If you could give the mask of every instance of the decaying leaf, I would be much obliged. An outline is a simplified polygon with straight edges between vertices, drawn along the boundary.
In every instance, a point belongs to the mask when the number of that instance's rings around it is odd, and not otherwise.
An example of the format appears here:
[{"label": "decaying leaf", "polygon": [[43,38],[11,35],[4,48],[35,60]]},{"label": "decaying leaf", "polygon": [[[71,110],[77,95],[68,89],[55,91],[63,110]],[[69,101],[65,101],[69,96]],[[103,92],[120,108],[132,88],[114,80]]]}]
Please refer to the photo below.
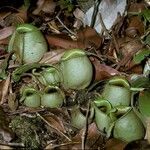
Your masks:
[{"label": "decaying leaf", "polygon": [[137,39],[132,39],[132,40],[127,42],[123,42],[121,46],[120,47],[120,52],[122,55],[121,59],[120,57],[121,60],[117,65],[116,69],[118,70],[121,66],[125,66],[129,68],[128,69],[134,66],[129,64],[131,63],[130,62],[135,54],[143,48],[145,46]]},{"label": "decaying leaf", "polygon": [[9,142],[13,139],[14,135],[10,128],[9,129],[9,124],[7,120],[5,119],[7,118],[6,115],[3,110],[1,106],[0,109],[0,135],[2,135],[4,141],[5,141]]},{"label": "decaying leaf", "polygon": [[60,35],[56,34],[54,35],[50,35],[46,36],[46,38],[48,42],[48,43],[50,46],[54,46],[60,48],[68,49],[77,48],[84,48],[84,46],[81,42],[82,45],[78,45],[77,41],[73,41],[69,36],[58,34]]},{"label": "decaying leaf", "polygon": [[73,40],[68,36],[59,34],[58,36],[58,34],[46,36],[48,42],[50,46],[55,46],[60,47],[66,49],[78,48],[85,49],[90,47],[99,48],[101,45],[103,40],[98,34],[95,30],[87,26],[87,27],[83,29],[78,31],[77,34],[77,40]]},{"label": "decaying leaf", "polygon": [[55,2],[52,0],[38,0],[37,3],[37,7],[32,13],[35,15],[37,15],[42,11],[46,13],[53,13],[56,6],[56,2]]},{"label": "decaying leaf", "polygon": [[7,75],[7,74],[6,70],[8,65],[8,61],[10,57],[10,53],[9,55],[7,55],[5,59],[0,63],[0,79],[6,79]]},{"label": "decaying leaf", "polygon": [[95,58],[92,62],[94,66],[95,72],[95,80],[99,81],[102,80],[109,78],[110,76],[119,75],[120,74],[119,71],[118,71],[115,69],[114,69],[111,67],[104,64],[102,64],[96,59]]},{"label": "decaying leaf", "polygon": [[145,4],[146,3],[141,2],[139,3],[131,3],[128,9],[129,14],[130,13],[133,13],[138,12],[139,13],[145,9],[146,9]]},{"label": "decaying leaf", "polygon": [[1,97],[0,96],[1,100],[0,98],[0,104],[2,104],[6,102],[6,97],[8,93],[10,81],[10,75],[8,75],[7,79],[4,81],[2,86]]},{"label": "decaying leaf", "polygon": [[[98,130],[95,123],[93,123],[88,126],[87,137],[86,143],[88,147],[92,147],[92,148],[96,147],[94,148],[101,146],[103,142],[103,140],[102,136]],[[72,140],[75,142],[81,142],[82,144],[82,138],[84,130],[85,129],[81,129],[80,132],[79,132],[74,136]]]},{"label": "decaying leaf", "polygon": [[80,29],[77,34],[78,38],[78,43],[83,43],[85,48],[87,48],[91,46],[95,48],[99,48],[101,45],[103,40],[101,36],[97,33],[95,29],[91,28],[88,26],[87,25],[84,29]]},{"label": "decaying leaf", "polygon": [[144,34],[144,29],[145,31],[144,25],[142,21],[139,16],[134,16],[129,19],[129,24],[127,29],[126,30],[126,34],[130,37],[136,37],[138,34],[140,36]]},{"label": "decaying leaf", "polygon": [[43,58],[41,59],[40,63],[46,63],[53,64],[58,63],[60,59],[63,55],[65,51],[64,49],[59,49],[57,50],[53,50],[44,54]]},{"label": "decaying leaf", "polygon": [[0,40],[4,39],[8,37],[13,33],[14,29],[14,27],[12,26],[8,27],[6,27],[0,30]]},{"label": "decaying leaf", "polygon": [[66,132],[63,122],[64,124],[64,120],[63,120],[55,115],[49,114],[51,115],[46,115],[42,117],[46,118],[44,119],[48,121],[46,122],[49,122],[49,125],[50,123],[53,128],[57,128],[57,130],[62,131],[60,132],[66,133]]},{"label": "decaying leaf", "polygon": [[14,111],[16,110],[18,106],[18,102],[16,98],[16,94],[14,93],[10,93],[8,97],[8,105],[11,110]]},{"label": "decaying leaf", "polygon": [[107,141],[106,146],[105,145],[106,150],[111,150],[109,149],[114,150],[124,150],[124,146],[125,147],[127,143],[124,142],[116,139],[111,139]]}]

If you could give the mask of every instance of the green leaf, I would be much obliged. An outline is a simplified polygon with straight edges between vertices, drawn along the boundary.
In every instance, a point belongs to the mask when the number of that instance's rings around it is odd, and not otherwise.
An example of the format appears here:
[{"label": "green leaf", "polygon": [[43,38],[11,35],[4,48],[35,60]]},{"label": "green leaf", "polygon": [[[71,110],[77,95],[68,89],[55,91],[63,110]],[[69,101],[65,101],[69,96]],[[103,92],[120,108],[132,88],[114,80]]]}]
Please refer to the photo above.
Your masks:
[{"label": "green leaf", "polygon": [[142,62],[145,58],[146,57],[150,55],[150,50],[148,49],[143,49],[143,50],[137,53],[133,58],[134,63],[137,64],[141,63],[141,60]]},{"label": "green leaf", "polygon": [[144,20],[150,22],[150,10],[149,9],[145,9],[145,10],[141,12],[141,14],[144,18]]}]

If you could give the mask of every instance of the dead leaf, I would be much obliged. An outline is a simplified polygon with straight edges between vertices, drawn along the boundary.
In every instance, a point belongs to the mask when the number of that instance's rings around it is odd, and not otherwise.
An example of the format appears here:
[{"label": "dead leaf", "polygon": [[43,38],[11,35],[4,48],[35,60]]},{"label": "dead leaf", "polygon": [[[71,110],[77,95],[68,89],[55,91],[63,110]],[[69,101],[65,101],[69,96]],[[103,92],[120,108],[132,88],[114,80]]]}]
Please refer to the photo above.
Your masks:
[{"label": "dead leaf", "polygon": [[129,71],[127,72],[131,72],[137,74],[142,74],[143,72],[143,68],[141,64],[135,65],[135,62],[134,64],[132,60],[131,62],[126,65],[127,69],[124,68],[124,70]]},{"label": "dead leaf", "polygon": [[46,36],[46,38],[48,42],[49,45],[51,46],[55,46],[61,48],[67,49],[78,48],[84,48],[84,47],[83,43],[80,42],[79,44],[77,41],[73,41],[69,36],[60,34],[59,35],[57,34],[54,35],[50,35]]},{"label": "dead leaf", "polygon": [[12,26],[10,25],[15,26],[17,25],[20,24],[27,22],[27,18],[28,20],[27,15],[27,11],[28,7],[24,6],[22,8],[21,6],[18,10],[17,8],[17,12],[14,13],[10,11],[10,14],[4,18],[4,22],[5,26]]},{"label": "dead leaf", "polygon": [[144,33],[145,28],[144,25],[143,21],[141,20],[139,16],[132,16],[131,18],[130,16],[128,28],[126,30],[126,35],[132,38],[136,37],[137,35],[142,36]]},{"label": "dead leaf", "polygon": [[10,82],[10,73],[7,78],[4,82],[2,89],[1,95],[1,99],[0,103],[1,105],[6,102],[6,99],[5,99],[8,93],[9,86]]},{"label": "dead leaf", "polygon": [[73,13],[76,19],[76,20],[73,26],[74,28],[78,29],[83,25],[82,21],[84,16],[84,14],[82,10],[78,8],[76,8]]},{"label": "dead leaf", "polygon": [[8,27],[6,27],[0,30],[0,40],[6,39],[8,37],[14,32],[15,28],[12,26]]},{"label": "dead leaf", "polygon": [[37,8],[32,12],[34,15],[38,15],[40,12],[41,11],[45,12],[46,13],[53,13],[55,9],[56,5],[56,4],[57,3],[52,0],[38,0],[37,3]]},{"label": "dead leaf", "polygon": [[9,39],[8,38],[4,38],[6,39],[0,40],[0,44],[7,45],[8,45],[9,41]]},{"label": "dead leaf", "polygon": [[46,121],[50,123],[48,124],[51,124],[52,127],[55,128],[60,131],[64,133],[66,133],[65,126],[64,128],[63,120],[55,115],[49,114],[50,115],[46,115],[42,116],[46,119],[44,120],[48,120]]},{"label": "dead leaf", "polygon": [[95,78],[94,79],[98,81],[103,80],[115,75],[119,75],[120,73],[115,69],[111,67],[104,64],[102,64],[96,59],[92,60],[91,58],[91,61],[94,66]]},{"label": "dead leaf", "polygon": [[102,37],[95,31],[96,30],[88,26],[85,27],[87,28],[81,29],[79,30],[77,34],[78,38],[78,40],[77,38],[78,43],[82,43],[83,44],[85,48],[87,48],[91,46],[95,47],[96,49],[100,47],[102,43],[103,40]]},{"label": "dead leaf", "polygon": [[[95,123],[93,123],[88,126],[87,138],[86,142],[87,146],[92,148],[93,149],[98,147],[102,145],[103,142],[102,137],[100,133],[97,129],[97,127]],[[75,142],[81,142],[82,144],[82,137],[84,130],[85,129],[81,129],[73,138],[72,141]]]},{"label": "dead leaf", "polygon": [[16,94],[14,93],[10,93],[8,97],[8,105],[11,110],[11,111],[15,111],[17,109],[18,105],[18,101],[16,99]]},{"label": "dead leaf", "polygon": [[[120,57],[121,61],[120,62],[119,61],[116,68],[117,70],[122,66],[128,66],[134,55],[136,53],[141,50],[144,46],[139,40],[134,38],[135,39],[127,38],[125,36],[125,42],[122,41],[121,43],[119,42],[118,42],[120,47],[119,48],[120,52],[122,55],[121,59]],[[130,69],[129,67],[128,69]],[[127,39],[129,40],[126,40]],[[132,66],[133,68],[133,65]]]},{"label": "dead leaf", "polygon": [[46,36],[48,42],[50,46],[55,46],[60,47],[65,49],[80,48],[85,49],[91,47],[99,48],[101,45],[103,40],[102,39],[95,30],[87,26],[87,27],[81,30],[79,30],[77,34],[78,38],[76,41],[71,39],[69,36],[63,34],[59,34],[51,35]]},{"label": "dead leaf", "polygon": [[129,13],[134,12],[139,12],[139,14],[142,10],[146,9],[145,3],[141,2],[139,3],[131,3],[128,10]]},{"label": "dead leaf", "polygon": [[11,141],[14,136],[13,132],[12,131],[9,127],[9,124],[7,120],[5,119],[7,118],[1,106],[0,108],[0,133],[5,141],[7,141],[7,142]]},{"label": "dead leaf", "polygon": [[59,49],[57,50],[53,50],[46,53],[44,55],[40,62],[41,63],[46,63],[53,64],[58,63],[60,59],[63,55],[65,51],[64,49]]},{"label": "dead leaf", "polygon": [[124,142],[113,138],[114,139],[111,139],[106,142],[105,149],[108,150],[124,150],[124,146],[125,147],[127,143]]}]

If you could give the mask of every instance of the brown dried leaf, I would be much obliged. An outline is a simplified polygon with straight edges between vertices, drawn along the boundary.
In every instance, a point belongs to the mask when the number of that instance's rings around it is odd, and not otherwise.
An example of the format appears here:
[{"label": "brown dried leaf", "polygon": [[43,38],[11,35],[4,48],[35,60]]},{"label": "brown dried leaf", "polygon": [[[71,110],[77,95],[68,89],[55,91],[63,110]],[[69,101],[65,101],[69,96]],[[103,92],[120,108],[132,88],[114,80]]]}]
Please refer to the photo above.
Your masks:
[{"label": "brown dried leaf", "polygon": [[125,147],[127,143],[124,142],[113,138],[114,139],[111,139],[106,142],[105,149],[108,150],[124,150],[124,146]]},{"label": "brown dried leaf", "polygon": [[6,39],[8,37],[13,33],[15,28],[12,26],[8,27],[6,27],[0,30],[0,40]]},{"label": "brown dried leaf", "polygon": [[58,62],[59,62],[60,58],[61,58],[65,51],[64,49],[57,49],[59,50],[55,50],[45,53],[43,57],[40,62],[41,63],[47,63],[54,64]]},{"label": "brown dried leaf", "polygon": [[55,46],[61,48],[67,49],[78,48],[84,48],[84,47],[83,43],[79,42],[79,43],[76,41],[74,41],[68,36],[60,34],[59,35],[57,34],[53,35],[46,36],[46,38],[50,46]]},{"label": "brown dried leaf", "polygon": [[[139,40],[134,38],[134,39],[129,38],[125,38],[124,37],[125,41],[124,43],[122,38],[122,42],[120,42],[120,48],[119,46],[120,50],[121,55],[122,53],[122,58],[120,58],[121,60],[117,65],[116,69],[118,70],[121,66],[130,66],[127,64],[129,64],[133,57],[135,53],[136,53],[142,49],[144,45]],[[125,40],[128,39],[128,41]],[[133,65],[132,66],[133,68]]]},{"label": "brown dried leaf", "polygon": [[140,3],[131,3],[131,5],[129,7],[128,12],[139,12],[139,14],[142,10],[146,9],[145,5],[146,4],[142,2]]},{"label": "brown dried leaf", "polygon": [[18,105],[18,101],[16,99],[16,94],[14,93],[10,93],[8,97],[8,105],[11,110],[11,111],[15,111],[17,109]]},{"label": "brown dried leaf", "polygon": [[80,43],[83,43],[84,47],[87,48],[91,46],[95,46],[93,47],[98,48],[101,46],[103,40],[101,36],[95,31],[96,30],[88,26],[86,26],[86,28],[79,30],[77,34],[78,38],[78,40],[76,40]]},{"label": "brown dried leaf", "polygon": [[[86,143],[88,147],[95,148],[100,147],[98,146],[102,145],[103,140],[102,139],[102,135],[101,137],[100,132],[98,132],[97,128],[95,123],[93,123],[88,126],[87,138]],[[82,138],[84,130],[85,129],[81,129],[77,134],[77,135],[74,136],[72,140],[74,142],[81,142],[82,144]]]},{"label": "brown dried leaf", "polygon": [[0,40],[0,44],[7,45],[9,43],[9,39],[8,38],[4,38],[6,39]]},{"label": "brown dried leaf", "polygon": [[11,141],[14,136],[14,135],[10,128],[9,129],[9,124],[7,120],[5,119],[8,118],[5,114],[1,106],[0,108],[0,133],[5,141],[7,141],[7,142]]},{"label": "brown dried leaf", "polygon": [[15,13],[9,13],[11,14],[7,16],[4,21],[5,26],[10,26],[11,25],[15,26],[19,24],[21,24],[27,22],[28,18],[27,17],[27,8],[25,7],[20,7],[17,11],[19,12]]},{"label": "brown dried leaf", "polygon": [[136,37],[138,34],[140,36],[144,34],[144,31],[145,29],[143,21],[141,20],[139,16],[134,16],[129,19],[129,24],[127,29],[126,30],[126,35],[132,38]]},{"label": "brown dried leaf", "polygon": [[[47,145],[44,149],[49,150],[56,149],[54,148],[58,149],[57,148],[60,150],[62,149],[63,150],[76,150],[81,149],[81,144],[77,142],[66,142],[68,143],[57,144],[53,144],[51,143]],[[87,148],[89,147],[85,146],[86,149],[89,149]]]},{"label": "brown dried leaf", "polygon": [[119,75],[120,73],[115,69],[111,67],[104,64],[100,64],[100,62],[96,59],[90,61],[93,63],[95,71],[95,80],[99,81],[102,80],[103,80],[115,75]]},{"label": "brown dried leaf", "polygon": [[41,10],[46,13],[54,13],[54,11],[56,6],[56,2],[55,2],[52,0],[38,0],[37,3],[37,8],[32,12],[34,15],[38,15],[39,14]]},{"label": "brown dried leaf", "polygon": [[83,29],[78,31],[77,35],[78,37],[77,41],[71,39],[69,36],[60,34],[58,36],[58,34],[46,36],[48,42],[50,46],[55,46],[60,47],[65,49],[80,48],[84,49],[88,48],[92,46],[93,47],[98,48],[100,47],[103,40],[102,39],[95,30],[89,27],[87,27]]},{"label": "brown dried leaf", "polygon": [[119,40],[118,39],[120,53],[121,53],[123,58],[129,54],[130,53],[134,53],[137,49],[141,49],[143,46],[143,45],[140,40],[133,38],[135,39],[129,38],[125,38],[127,37],[123,38]]},{"label": "brown dried leaf", "polygon": [[43,116],[46,121],[50,124],[51,124],[51,127],[55,128],[60,131],[64,133],[66,133],[66,132],[63,122],[62,118],[57,117],[56,115],[50,114],[48,115]]},{"label": "brown dried leaf", "polygon": [[1,99],[0,103],[1,105],[6,102],[6,99],[5,99],[8,93],[9,86],[10,82],[10,74],[9,74],[3,85],[1,93]]}]

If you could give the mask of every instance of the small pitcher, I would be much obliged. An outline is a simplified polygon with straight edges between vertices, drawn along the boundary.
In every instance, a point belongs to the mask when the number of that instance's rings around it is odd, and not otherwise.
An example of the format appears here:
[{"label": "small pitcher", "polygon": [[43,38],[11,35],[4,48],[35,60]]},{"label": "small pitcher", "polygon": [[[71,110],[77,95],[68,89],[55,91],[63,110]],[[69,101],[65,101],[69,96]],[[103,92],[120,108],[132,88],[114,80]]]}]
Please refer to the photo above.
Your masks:
[{"label": "small pitcher", "polygon": [[117,106],[121,106],[121,105],[125,106],[129,106],[130,102],[131,96],[130,86],[128,82],[125,78],[116,76],[117,77],[114,77],[108,81],[108,82],[105,86],[102,94],[104,98],[108,100],[112,105],[113,107]]},{"label": "small pitcher", "polygon": [[41,105],[45,107],[56,108],[61,107],[65,99],[65,95],[64,94],[58,87],[54,86],[48,86],[48,88],[47,86],[42,94],[41,99]]},{"label": "small pitcher", "polygon": [[[86,123],[86,114],[82,113],[84,112],[82,111],[81,110],[78,106],[74,106],[70,111],[71,117],[71,122],[72,126],[78,129],[80,129],[84,127]],[[88,123],[91,123],[94,115],[94,110],[92,107],[90,110],[90,113],[88,117]]]},{"label": "small pitcher", "polygon": [[132,108],[130,110],[118,119],[115,123],[113,133],[114,138],[120,139],[124,141],[129,142],[136,140],[141,139],[145,136],[145,129],[142,122],[135,113]]},{"label": "small pitcher", "polygon": [[113,127],[113,123],[116,119],[115,114],[114,116],[112,111],[111,113],[110,111],[112,108],[111,104],[106,100],[97,100],[95,101],[94,101],[93,105],[95,112],[95,121],[97,126],[100,131],[102,131],[102,132],[107,134],[107,137],[109,137],[111,133],[111,131]]},{"label": "small pitcher", "polygon": [[40,83],[46,86],[51,85],[57,86],[59,85],[61,81],[61,77],[60,73],[58,69],[52,66],[51,67],[45,68],[43,68],[43,70],[39,72],[37,72],[35,68],[32,72],[35,77],[40,81]]},{"label": "small pitcher", "polygon": [[26,106],[31,107],[39,107],[41,103],[41,96],[39,92],[34,88],[30,87],[23,87],[21,90],[21,94],[22,96],[20,100],[20,102],[23,102]]}]

